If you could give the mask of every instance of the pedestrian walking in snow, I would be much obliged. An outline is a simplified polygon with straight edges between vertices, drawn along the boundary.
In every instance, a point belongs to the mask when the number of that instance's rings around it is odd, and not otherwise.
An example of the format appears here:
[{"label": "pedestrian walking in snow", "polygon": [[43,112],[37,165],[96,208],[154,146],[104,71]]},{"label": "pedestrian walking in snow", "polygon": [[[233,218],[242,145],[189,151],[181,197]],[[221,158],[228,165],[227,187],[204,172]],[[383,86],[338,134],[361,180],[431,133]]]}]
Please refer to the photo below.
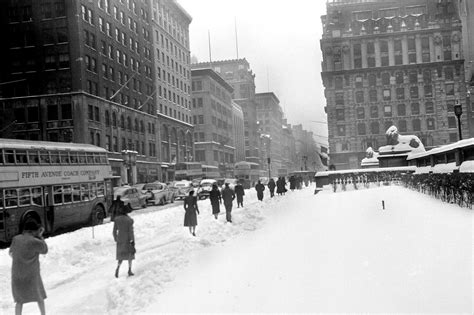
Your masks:
[{"label": "pedestrian walking in snow", "polygon": [[114,222],[113,231],[113,236],[116,243],[116,259],[118,262],[115,272],[115,277],[118,278],[119,274],[120,267],[123,260],[128,260],[128,276],[133,276],[134,274],[132,271],[132,262],[135,258],[135,242],[133,225],[134,223],[133,219],[128,216],[128,207],[122,207],[115,218]]},{"label": "pedestrian walking in snow", "polygon": [[290,184],[290,190],[293,191],[294,191],[294,190],[296,187],[296,178],[294,176],[290,176],[289,180]]},{"label": "pedestrian walking in snow", "polygon": [[235,195],[234,191],[230,188],[228,183],[225,183],[225,187],[222,192],[222,198],[224,202],[224,205],[226,209],[226,218],[227,222],[232,222],[231,214],[233,203],[234,198],[235,200]]},{"label": "pedestrian walking in snow", "polygon": [[263,191],[265,190],[265,186],[262,184],[260,180],[258,180],[258,182],[255,186],[255,188],[257,192],[257,197],[259,201],[262,201],[263,199]]},{"label": "pedestrian walking in snow", "polygon": [[276,185],[274,180],[272,177],[269,181],[268,186],[270,193],[272,199],[274,197],[274,193]]},{"label": "pedestrian walking in snow", "polygon": [[46,254],[49,248],[43,238],[44,228],[39,226],[35,221],[26,221],[23,233],[14,237],[10,246],[9,253],[12,258],[12,274],[11,279],[12,293],[15,303],[15,315],[21,315],[24,303],[37,302],[42,315],[46,314],[44,300],[47,296],[45,291],[40,272],[39,254]]},{"label": "pedestrian walking in snow", "polygon": [[221,194],[216,184],[215,183],[212,187],[212,189],[210,192],[209,197],[211,204],[212,208],[212,212],[216,220],[218,217],[219,212],[220,214],[220,204],[222,204],[222,201]]},{"label": "pedestrian walking in snow", "polygon": [[111,216],[111,221],[114,221],[115,217],[118,213],[122,211],[121,209],[125,207],[124,203],[121,199],[121,197],[119,194],[114,201],[112,203],[110,209],[109,207],[110,218]]},{"label": "pedestrian walking in snow", "polygon": [[243,207],[243,197],[245,194],[243,186],[240,182],[236,184],[234,188],[235,194],[237,198],[237,208],[241,207],[239,206]]},{"label": "pedestrian walking in snow", "polygon": [[194,192],[192,189],[184,200],[185,217],[184,218],[184,226],[190,227],[189,228],[190,233],[194,236],[196,236],[195,231],[195,230],[197,223],[197,214],[199,214],[199,212],[197,204],[197,197],[194,196]]}]

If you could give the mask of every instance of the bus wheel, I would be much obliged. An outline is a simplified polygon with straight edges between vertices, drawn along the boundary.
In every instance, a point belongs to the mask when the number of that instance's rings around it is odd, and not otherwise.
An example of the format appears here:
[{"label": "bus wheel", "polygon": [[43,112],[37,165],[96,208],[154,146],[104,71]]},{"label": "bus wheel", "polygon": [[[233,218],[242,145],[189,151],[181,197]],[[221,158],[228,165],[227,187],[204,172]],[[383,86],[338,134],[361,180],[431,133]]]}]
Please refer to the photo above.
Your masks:
[{"label": "bus wheel", "polygon": [[103,207],[100,205],[96,205],[93,210],[91,216],[91,223],[94,227],[94,225],[99,225],[103,223],[105,215],[104,215],[105,213]]}]

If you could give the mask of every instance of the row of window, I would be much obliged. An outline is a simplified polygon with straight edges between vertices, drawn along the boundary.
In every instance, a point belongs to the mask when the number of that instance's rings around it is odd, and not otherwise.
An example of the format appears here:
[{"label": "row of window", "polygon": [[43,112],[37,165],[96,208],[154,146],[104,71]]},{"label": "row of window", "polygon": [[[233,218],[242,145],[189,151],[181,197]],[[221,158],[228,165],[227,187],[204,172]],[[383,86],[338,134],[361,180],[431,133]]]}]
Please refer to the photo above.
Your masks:
[{"label": "row of window", "polygon": [[164,30],[179,42],[185,47],[188,47],[188,41],[187,26],[183,26],[180,22],[182,19],[174,17],[174,14],[171,14],[168,8],[158,1],[154,0],[153,3],[153,18]]},{"label": "row of window", "polygon": [[[369,109],[369,115],[366,115],[366,109],[363,107],[356,107],[356,119],[375,118],[379,118],[379,106],[371,106]],[[398,104],[396,108],[397,108],[397,117],[403,116],[407,116],[406,104]],[[433,102],[426,102],[424,105],[424,114],[434,114],[434,106]],[[390,117],[394,116],[392,109],[392,105],[385,105],[383,108],[383,117]],[[410,114],[413,115],[420,115],[420,103],[412,103],[410,106],[411,111]],[[336,109],[336,121],[345,121],[345,109]],[[454,112],[454,101],[448,101],[448,105],[447,112]]]},{"label": "row of window", "polygon": [[165,82],[167,81],[168,85],[172,86],[180,90],[184,93],[190,94],[190,88],[188,84],[185,82],[187,82],[186,78],[185,80],[180,80],[180,79],[169,72],[166,72],[166,70],[161,68],[158,65],[157,70],[157,76],[159,80],[163,80]]},{"label": "row of window", "polygon": [[[423,88],[423,95],[420,96],[419,90],[419,86],[411,86],[408,91],[409,91],[409,95],[406,95],[406,91],[404,87],[399,87],[395,88],[395,100],[404,100],[408,97],[410,99],[416,99],[426,97],[433,98],[433,90],[432,85],[425,85]],[[392,101],[392,89],[387,88],[387,89],[380,90],[372,89],[368,91],[368,102],[376,102],[380,100],[380,96],[383,101]],[[355,91],[355,102],[360,104],[366,102],[366,95],[365,91]],[[335,94],[335,105],[345,105],[344,94],[345,93],[339,92]],[[450,84],[445,84],[445,95],[450,96],[454,96],[454,84],[448,83]]]},{"label": "row of window", "polygon": [[[384,123],[384,129],[381,131],[379,122],[371,122],[369,126],[369,130],[370,134],[377,135],[384,133],[387,129],[393,125],[393,121],[388,121]],[[415,119],[411,121],[411,131],[417,132],[422,130],[421,125],[421,119]],[[357,135],[367,135],[367,124],[361,122],[357,124]],[[397,127],[400,132],[408,132],[407,124],[407,120],[398,120]],[[346,129],[346,125],[337,125],[337,136],[347,136]],[[426,130],[435,130],[435,120],[432,118],[428,118],[426,121]],[[457,126],[449,127],[450,128],[454,128]]]},{"label": "row of window", "polygon": [[10,149],[0,149],[0,164],[11,165],[54,165],[67,165],[71,164],[75,165],[80,164],[108,164],[107,154],[103,153],[78,151],[80,152],[72,151],[64,151],[32,150]]},{"label": "row of window", "polygon": [[[393,75],[387,71],[380,74],[371,73],[367,75],[365,81],[363,76],[359,75],[354,77],[354,86],[357,88],[361,88],[365,86],[373,87],[377,86],[377,77],[380,77],[380,83],[383,85],[403,84],[408,83],[413,84],[422,83],[427,84],[432,82],[432,69],[424,69],[420,76],[419,70],[414,70],[406,72],[400,71],[395,72]],[[436,70],[438,78],[443,78],[443,81],[453,81],[455,77],[461,75],[461,66],[447,66],[443,67],[440,67]],[[351,78],[348,74],[344,76],[334,76],[334,88],[340,90],[351,86]],[[330,89],[333,83],[333,79],[327,79],[325,82]]]},{"label": "row of window", "polygon": [[[210,89],[211,95],[215,96],[219,99],[224,102],[230,102],[231,97],[229,93],[226,93],[226,90],[221,88],[220,86],[216,85],[211,81],[210,82]],[[203,85],[201,80],[193,80],[192,82],[192,86],[191,90],[194,91],[203,91]]]},{"label": "row of window", "polygon": [[[213,150],[213,159],[215,162],[228,163],[234,163],[234,155],[229,153],[221,152],[223,151]],[[206,151],[204,150],[195,150],[195,161],[200,162],[205,162],[206,160]]]},{"label": "row of window", "polygon": [[185,115],[187,114],[182,113],[178,110],[171,108],[171,105],[168,109],[168,106],[163,106],[163,104],[159,104],[159,109],[160,113],[167,115],[176,119],[178,119],[186,122],[187,123],[191,123],[191,116]]}]

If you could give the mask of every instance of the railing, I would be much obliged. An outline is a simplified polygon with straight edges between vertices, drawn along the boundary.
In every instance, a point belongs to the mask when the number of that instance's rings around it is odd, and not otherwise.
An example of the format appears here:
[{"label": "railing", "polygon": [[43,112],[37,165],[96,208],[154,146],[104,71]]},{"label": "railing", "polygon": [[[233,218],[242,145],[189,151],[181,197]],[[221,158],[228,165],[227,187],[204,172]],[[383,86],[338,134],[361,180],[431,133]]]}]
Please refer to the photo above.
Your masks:
[{"label": "railing", "polygon": [[351,4],[371,3],[376,2],[375,0],[374,0],[327,0],[327,6],[337,6]]}]

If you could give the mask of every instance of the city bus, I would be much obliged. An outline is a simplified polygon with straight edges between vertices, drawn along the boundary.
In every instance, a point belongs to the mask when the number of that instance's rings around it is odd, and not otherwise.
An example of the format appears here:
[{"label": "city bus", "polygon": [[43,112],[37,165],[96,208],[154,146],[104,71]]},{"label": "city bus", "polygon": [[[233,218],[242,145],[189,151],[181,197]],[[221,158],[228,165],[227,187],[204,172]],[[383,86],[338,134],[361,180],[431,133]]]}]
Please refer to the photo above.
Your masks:
[{"label": "city bus", "polygon": [[261,173],[259,164],[251,162],[242,161],[235,163],[234,168],[234,174],[236,178],[242,183],[245,189],[252,187],[257,183],[260,177]]},{"label": "city bus", "polygon": [[48,142],[11,139],[0,139],[0,242],[10,242],[13,237],[22,232],[23,223],[31,220],[43,226],[46,233],[50,234],[60,229],[88,224],[94,225],[101,224],[106,216],[113,197],[112,179],[112,171],[108,161],[106,150],[92,145],[84,144]]},{"label": "city bus", "polygon": [[210,179],[215,179],[220,177],[220,173],[218,167],[216,166],[206,165],[202,165],[202,168],[203,178]]},{"label": "city bus", "polygon": [[203,178],[203,171],[201,163],[197,162],[181,162],[176,164],[175,169],[175,180],[179,181],[180,180],[188,180],[199,179]]}]

